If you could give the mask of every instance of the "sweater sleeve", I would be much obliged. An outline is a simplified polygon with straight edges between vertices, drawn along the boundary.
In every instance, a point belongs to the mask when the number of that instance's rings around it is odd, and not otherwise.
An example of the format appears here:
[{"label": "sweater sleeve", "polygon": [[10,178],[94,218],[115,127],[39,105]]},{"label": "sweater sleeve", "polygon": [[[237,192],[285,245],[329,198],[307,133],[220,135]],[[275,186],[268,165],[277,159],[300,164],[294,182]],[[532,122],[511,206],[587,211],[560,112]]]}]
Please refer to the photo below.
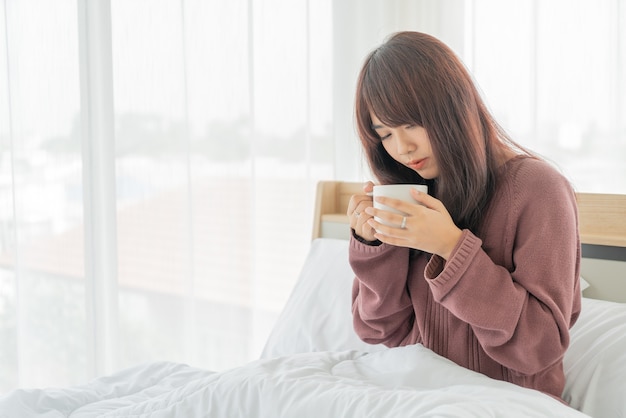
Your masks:
[{"label": "sweater sleeve", "polygon": [[383,244],[372,246],[359,241],[353,236],[350,241],[349,254],[349,261],[356,276],[353,283],[352,298],[353,323],[356,334],[364,341],[371,344],[383,343],[388,346],[396,346],[401,345],[406,336],[411,333],[414,315],[411,300],[406,288],[408,270],[409,266],[409,249]]},{"label": "sweater sleeve", "polygon": [[513,187],[507,199],[512,205],[499,205],[506,208],[506,214],[498,214],[507,217],[507,230],[501,232],[511,239],[513,271],[496,264],[483,249],[481,240],[466,229],[447,263],[437,255],[430,260],[425,273],[435,299],[460,319],[468,323],[485,351],[491,358],[513,371],[523,375],[536,374],[561,360],[569,343],[569,329],[575,321],[580,310],[580,293],[578,280],[580,255],[575,195],[566,180],[555,172],[532,185]]}]

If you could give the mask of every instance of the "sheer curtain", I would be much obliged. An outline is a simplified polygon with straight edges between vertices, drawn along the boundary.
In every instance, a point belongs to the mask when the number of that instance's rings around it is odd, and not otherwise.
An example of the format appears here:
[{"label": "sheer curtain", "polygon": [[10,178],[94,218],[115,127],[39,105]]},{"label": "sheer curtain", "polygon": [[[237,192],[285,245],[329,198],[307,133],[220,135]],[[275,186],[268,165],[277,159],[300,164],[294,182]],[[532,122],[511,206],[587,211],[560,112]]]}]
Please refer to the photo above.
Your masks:
[{"label": "sheer curtain", "polygon": [[491,107],[498,119],[518,141],[550,159],[574,184],[578,191],[606,193],[626,193],[626,166],[623,162],[626,155],[626,7],[622,0],[561,0],[547,1],[501,2],[494,0],[472,0],[471,18],[468,36],[472,42],[467,57]]},{"label": "sheer curtain", "polygon": [[328,1],[80,0],[6,0],[0,9],[0,194],[0,392],[18,386],[68,385],[139,362],[154,360],[181,361],[219,371],[258,357],[274,320],[295,281],[310,242],[315,183],[333,177],[331,74],[331,7]]},{"label": "sheer curtain", "polygon": [[505,2],[490,0],[63,0],[5,0],[0,3],[0,371],[0,393],[14,387],[69,385],[143,361],[171,360],[219,371],[257,358],[276,317],[289,294],[309,246],[315,183],[320,179],[369,180],[353,127],[352,104],[356,75],[365,54],[395,30],[419,30],[438,36],[459,53],[475,76],[492,111],[517,141],[549,157],[583,191],[626,193],[625,49],[626,9],[620,0],[569,0]]},{"label": "sheer curtain", "polygon": [[[463,60],[472,73],[488,105],[498,120],[516,141],[546,157],[569,178],[578,191],[605,193],[626,193],[626,165],[622,163],[626,154],[626,6],[622,0],[527,0],[519,1],[481,0],[343,0],[333,2],[334,22],[334,79],[340,81],[335,87],[335,138],[345,138],[353,132],[348,106],[353,86],[349,81],[354,79],[365,53],[382,42],[389,33],[400,30],[416,30],[432,34],[447,43]],[[359,151],[356,142],[348,142],[337,148],[335,152],[346,157]],[[357,167],[350,167],[351,172],[367,173]]]}]

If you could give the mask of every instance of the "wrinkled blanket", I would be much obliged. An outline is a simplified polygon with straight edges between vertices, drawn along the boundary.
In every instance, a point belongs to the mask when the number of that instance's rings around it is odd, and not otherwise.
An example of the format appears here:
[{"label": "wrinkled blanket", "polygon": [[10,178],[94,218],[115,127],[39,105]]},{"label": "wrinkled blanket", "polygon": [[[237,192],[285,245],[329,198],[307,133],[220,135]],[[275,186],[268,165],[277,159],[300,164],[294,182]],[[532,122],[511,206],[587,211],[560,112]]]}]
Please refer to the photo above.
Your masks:
[{"label": "wrinkled blanket", "polygon": [[102,377],[80,386],[59,389],[15,390],[0,397],[0,418],[59,417],[83,418],[88,417],[290,417],[423,417],[581,417],[585,415],[542,393],[492,379],[460,367],[420,345],[388,349],[370,354],[357,351],[303,353],[278,358],[258,360],[227,371],[213,372],[169,362],[151,363],[127,369],[107,377]]}]

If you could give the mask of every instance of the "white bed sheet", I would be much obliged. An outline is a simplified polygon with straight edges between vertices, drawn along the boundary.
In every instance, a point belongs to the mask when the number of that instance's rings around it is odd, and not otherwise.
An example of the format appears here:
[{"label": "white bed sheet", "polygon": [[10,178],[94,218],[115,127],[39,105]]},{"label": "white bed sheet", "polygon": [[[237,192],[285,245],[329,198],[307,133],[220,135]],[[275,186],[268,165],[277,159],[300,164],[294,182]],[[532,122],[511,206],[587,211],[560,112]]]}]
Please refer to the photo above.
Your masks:
[{"label": "white bed sheet", "polygon": [[51,390],[17,390],[0,399],[0,417],[22,418],[41,417],[51,418],[64,417],[78,418],[95,417],[230,417],[316,417],[456,417],[584,417],[587,416],[541,393],[489,378],[462,368],[418,345],[381,351],[369,354],[357,351],[303,353],[272,359],[262,359],[225,372],[214,373],[174,363],[151,363],[126,370],[109,377],[97,379],[88,384],[71,388]]}]

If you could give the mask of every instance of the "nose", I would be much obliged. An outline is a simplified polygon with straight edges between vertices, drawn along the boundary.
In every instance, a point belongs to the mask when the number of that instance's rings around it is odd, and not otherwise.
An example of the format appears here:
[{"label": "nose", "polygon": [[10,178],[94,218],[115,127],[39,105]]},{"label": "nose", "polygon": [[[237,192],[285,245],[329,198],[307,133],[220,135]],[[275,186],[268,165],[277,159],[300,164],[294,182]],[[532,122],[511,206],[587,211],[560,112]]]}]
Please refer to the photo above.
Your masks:
[{"label": "nose", "polygon": [[396,141],[397,153],[400,155],[406,155],[410,154],[416,150],[416,146],[413,142],[408,134],[401,129],[396,133],[397,143]]}]

